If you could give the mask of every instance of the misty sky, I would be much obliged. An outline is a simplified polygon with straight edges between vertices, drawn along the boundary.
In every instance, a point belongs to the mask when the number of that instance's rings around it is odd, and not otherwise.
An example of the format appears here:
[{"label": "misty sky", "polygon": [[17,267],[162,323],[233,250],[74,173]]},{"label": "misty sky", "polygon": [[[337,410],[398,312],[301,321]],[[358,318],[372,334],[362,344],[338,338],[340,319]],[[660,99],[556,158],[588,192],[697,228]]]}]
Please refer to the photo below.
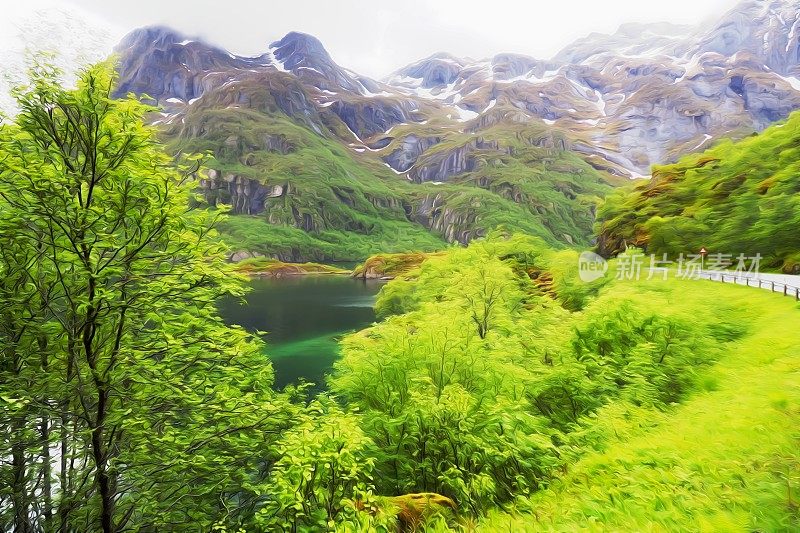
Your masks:
[{"label": "misty sky", "polygon": [[[438,51],[446,51],[458,56],[482,58],[501,52],[516,52],[547,59],[574,39],[594,32],[611,33],[624,22],[655,22],[696,23],[715,18],[736,4],[735,0],[673,0],[662,2],[647,0],[550,0],[546,2],[501,0],[371,1],[253,0],[180,1],[158,0],[113,1],[103,0],[27,0],[17,7],[4,6],[3,16],[6,25],[44,5],[75,6],[109,25],[115,38],[136,27],[154,24],[166,24],[192,36],[202,37],[237,54],[254,55],[262,53],[270,43],[293,29],[318,36],[338,64],[379,79],[400,67]],[[0,19],[0,34],[5,30]]]}]

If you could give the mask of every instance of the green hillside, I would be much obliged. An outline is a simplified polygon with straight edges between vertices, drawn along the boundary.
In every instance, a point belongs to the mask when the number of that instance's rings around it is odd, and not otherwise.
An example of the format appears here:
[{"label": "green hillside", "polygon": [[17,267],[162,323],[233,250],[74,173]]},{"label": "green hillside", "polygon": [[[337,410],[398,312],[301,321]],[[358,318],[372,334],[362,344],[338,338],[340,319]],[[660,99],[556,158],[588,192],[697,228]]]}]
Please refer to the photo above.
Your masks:
[{"label": "green hillside", "polygon": [[738,142],[724,141],[704,152],[683,157],[678,163],[654,168],[652,179],[620,190],[608,197],[598,213],[599,248],[603,254],[613,254],[624,249],[626,244],[645,248],[648,253],[668,253],[674,257],[681,253],[696,253],[703,245],[713,253],[743,254],[750,256],[760,253],[768,266],[796,272],[800,263],[800,235],[797,231],[800,212],[800,114],[796,113],[787,120],[771,127],[762,133]]},{"label": "green hillside", "polygon": [[601,410],[585,436],[590,445],[588,452],[542,492],[518,509],[519,514],[493,513],[483,521],[478,531],[572,531],[576,530],[613,531],[796,531],[800,524],[800,459],[797,452],[800,447],[800,389],[796,386],[800,368],[797,339],[778,334],[785,328],[795,329],[800,326],[800,309],[789,299],[782,299],[763,291],[699,282],[683,282],[691,287],[658,283],[659,288],[634,287],[630,296],[660,293],[655,299],[665,305],[694,308],[698,313],[711,302],[718,302],[716,309],[704,311],[719,318],[719,328],[733,328],[737,321],[745,325],[740,337],[720,345],[724,352],[697,373],[693,390],[685,401],[662,410],[635,408],[611,404]]},{"label": "green hillside", "polygon": [[[267,209],[256,215],[238,214],[228,219],[220,228],[231,249],[278,257],[288,261],[311,260],[351,260],[365,257],[377,250],[399,251],[412,250],[430,251],[445,246],[444,241],[406,218],[402,202],[409,186],[392,178],[383,170],[358,163],[341,143],[314,133],[285,117],[271,115],[247,109],[208,109],[198,105],[187,117],[168,147],[176,152],[213,154],[208,166],[221,174],[283,188],[284,195],[267,201]],[[220,205],[231,203],[231,194],[224,189],[205,193],[208,202]],[[278,148],[265,148],[265,139],[277,139]],[[198,132],[198,137],[191,136],[192,131]]]},{"label": "green hillside", "polygon": [[[498,124],[477,134],[452,132],[425,154],[426,158],[448,157],[467,146],[476,167],[444,182],[411,183],[405,175],[398,175],[381,160],[395,145],[378,153],[366,148],[355,149],[341,140],[343,123],[323,116],[312,117],[316,122],[294,118],[274,109],[275,92],[301,89],[258,85],[247,79],[230,87],[216,89],[188,107],[179,119],[160,126],[172,152],[211,154],[211,176],[203,181],[203,193],[209,205],[231,204],[234,216],[221,227],[224,238],[234,251],[273,256],[286,261],[360,260],[379,252],[428,251],[444,248],[447,242],[466,242],[501,226],[539,237],[553,246],[589,245],[597,202],[612,189],[604,176],[570,151],[543,144],[549,134],[543,125]],[[247,105],[231,105],[232,92],[247,94]]]},{"label": "green hillside", "polygon": [[370,458],[377,492],[384,494],[433,491],[458,501],[462,519],[429,524],[429,530],[528,531],[643,531],[790,531],[800,523],[797,500],[800,391],[797,387],[800,341],[780,333],[800,326],[797,304],[767,292],[700,281],[614,281],[614,265],[605,279],[588,285],[576,279],[577,254],[571,251],[553,252],[527,237],[494,238],[429,259],[412,275],[390,282],[378,298],[378,311],[390,319],[346,339],[332,390],[358,410],[360,426],[377,446]]}]

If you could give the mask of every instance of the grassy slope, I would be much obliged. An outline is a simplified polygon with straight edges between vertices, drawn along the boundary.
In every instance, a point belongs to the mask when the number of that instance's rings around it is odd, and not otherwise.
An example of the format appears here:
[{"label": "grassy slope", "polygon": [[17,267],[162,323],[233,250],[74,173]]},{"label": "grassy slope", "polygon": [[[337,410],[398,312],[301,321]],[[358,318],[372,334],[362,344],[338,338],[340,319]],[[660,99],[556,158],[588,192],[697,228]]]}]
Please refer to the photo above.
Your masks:
[{"label": "grassy slope", "polygon": [[461,213],[478,215],[476,222],[465,227],[489,229],[502,227],[536,236],[553,245],[562,245],[571,241],[587,246],[591,239],[595,205],[613,188],[607,179],[574,153],[540,145],[551,145],[562,140],[542,124],[519,124],[511,122],[503,122],[471,134],[453,131],[444,134],[440,129],[405,126],[392,130],[397,139],[384,151],[389,152],[400,143],[406,132],[422,132],[429,136],[443,136],[443,140],[423,153],[417,164],[423,166],[430,160],[480,139],[486,146],[496,143],[500,150],[492,148],[475,149],[469,153],[478,161],[476,170],[451,177],[449,182],[431,189],[442,196],[444,206]]},{"label": "grassy slope", "polygon": [[[663,414],[656,411],[605,413],[609,433],[617,436],[605,449],[585,456],[569,472],[529,502],[529,511],[514,515],[493,513],[480,524],[480,531],[602,530],[623,531],[787,531],[800,529],[800,339],[793,332],[800,331],[800,310],[792,300],[752,289],[700,282],[670,281],[671,294],[663,304],[696,307],[698,313],[724,313],[719,322],[735,319],[748,323],[748,333],[730,345],[719,362],[702,374],[701,381],[706,389]],[[649,287],[643,282],[629,289],[642,293]]]},{"label": "grassy slope", "polygon": [[363,263],[357,266],[352,272],[353,277],[366,279],[385,276],[393,278],[406,275],[418,268],[424,261],[438,254],[415,253],[397,253],[395,254],[377,254],[370,257]]},{"label": "grassy slope", "polygon": [[646,248],[649,253],[694,253],[703,245],[713,252],[754,255],[760,252],[768,265],[791,270],[800,260],[800,234],[796,230],[800,215],[800,113],[795,113],[785,122],[774,126],[760,134],[735,143],[725,141],[702,153],[686,156],[676,164],[654,168],[653,179],[620,191],[608,197],[598,216],[601,250],[610,253],[623,250],[625,242]]},{"label": "grassy slope", "polygon": [[[234,250],[246,250],[292,260],[362,260],[377,252],[430,251],[446,246],[440,230],[430,231],[408,217],[426,200],[434,200],[438,213],[448,214],[459,235],[479,235],[500,226],[538,236],[553,246],[589,243],[596,202],[612,189],[600,174],[574,154],[536,145],[550,133],[529,125],[501,124],[475,134],[450,132],[445,141],[431,149],[431,156],[477,139],[499,143],[502,150],[477,150],[478,168],[441,185],[410,183],[387,168],[376,154],[355,152],[334,137],[320,135],[274,109],[273,97],[261,86],[244,84],[240,87],[254,107],[230,104],[231,95],[221,88],[191,105],[183,118],[164,128],[171,151],[210,152],[214,156],[209,165],[224,175],[234,175],[291,188],[291,192],[268,200],[266,212],[253,216],[234,216],[221,230]],[[266,138],[281,139],[288,152],[271,151],[265,144]],[[411,125],[398,127],[398,139]],[[314,228],[310,232],[299,227],[309,224]]]},{"label": "grassy slope", "polygon": [[[201,108],[187,116],[184,131],[204,131],[204,135],[173,138],[170,147],[173,151],[209,152],[215,155],[209,165],[225,173],[259,180],[264,184],[290,186],[293,193],[269,200],[267,212],[253,216],[239,215],[230,218],[220,229],[233,249],[300,258],[322,260],[341,260],[360,259],[379,251],[432,250],[444,247],[444,242],[421,226],[407,220],[402,206],[403,188],[409,185],[358,163],[345,147],[335,141],[319,136],[283,117],[268,115],[251,110],[234,108],[223,110]],[[282,154],[262,149],[264,136],[280,137],[293,148],[288,154]],[[309,232],[294,226],[295,216],[309,216],[317,231]]]},{"label": "grassy slope", "polygon": [[328,230],[313,234],[294,227],[271,224],[262,217],[256,216],[234,215],[225,220],[220,227],[220,232],[227,244],[236,250],[246,250],[266,255],[280,254],[288,260],[345,261],[360,260],[380,251],[401,252],[409,250],[434,251],[445,247],[446,243],[421,227],[395,221],[381,221],[381,230],[370,234],[363,234],[338,230]]}]

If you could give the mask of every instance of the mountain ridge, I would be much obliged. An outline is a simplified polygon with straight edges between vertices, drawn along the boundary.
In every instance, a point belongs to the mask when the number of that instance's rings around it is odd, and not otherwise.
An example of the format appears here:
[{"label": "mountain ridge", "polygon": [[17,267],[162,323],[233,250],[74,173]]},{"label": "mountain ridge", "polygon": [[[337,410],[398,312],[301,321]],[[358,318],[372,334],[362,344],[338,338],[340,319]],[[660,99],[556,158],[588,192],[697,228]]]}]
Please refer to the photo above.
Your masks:
[{"label": "mountain ridge", "polygon": [[[403,131],[427,123],[425,114],[439,111],[417,97],[370,92],[369,83],[331,62],[315,44],[298,47],[316,54],[314,62],[297,59],[286,65],[282,62],[298,50],[297,43],[278,42],[271,48],[292,47],[285,53],[243,59],[212,47],[206,48],[182,35],[164,36],[164,29],[141,30],[126,40],[120,50],[120,94],[130,90],[149,97],[163,109],[155,119],[172,151],[211,152],[208,173],[200,181],[208,205],[229,204],[238,217],[227,226],[236,257],[271,255],[284,260],[358,260],[377,250],[434,249],[448,241],[465,243],[506,222],[557,244],[588,243],[594,199],[610,188],[587,164],[559,150],[549,155],[564,174],[556,188],[529,183],[513,185],[503,176],[502,185],[482,171],[480,176],[461,176],[484,166],[515,163],[513,153],[531,153],[527,172],[541,172],[542,158],[559,144],[542,132],[497,139],[456,132],[431,142],[424,136]],[[394,155],[416,163],[424,150],[408,159],[407,147],[417,143],[427,149],[439,144],[420,164],[414,175],[393,169]],[[402,142],[383,136],[396,126]],[[438,169],[446,175],[447,185],[438,181]],[[335,93],[326,88],[345,79]],[[438,116],[436,122],[453,123],[448,117]]]},{"label": "mountain ridge", "polygon": [[[316,99],[320,106],[331,105],[353,133],[356,140],[383,133],[396,124],[415,121],[413,114],[422,103],[440,108],[459,121],[474,118],[495,106],[499,97],[520,112],[554,127],[565,129],[592,159],[604,159],[609,171],[621,176],[638,177],[647,174],[650,164],[671,162],[683,153],[705,146],[715,138],[758,131],[800,107],[800,16],[796,5],[779,0],[744,1],[708,27],[666,24],[624,24],[612,35],[593,34],[568,45],[549,60],[518,54],[498,54],[487,60],[474,61],[439,52],[401,68],[380,81],[361,76],[337,64],[316,37],[293,31],[272,44],[266,53],[255,58],[231,57],[290,72],[321,93]],[[352,97],[375,98],[381,105],[363,109]],[[361,124],[356,115],[366,112],[379,115],[376,124]],[[403,106],[387,105],[380,97],[404,100]],[[657,110],[652,102],[662,102]]]},{"label": "mountain ridge", "polygon": [[[229,203],[240,217],[232,243],[237,253],[270,255],[289,260],[360,259],[390,237],[404,243],[393,251],[434,246],[421,230],[443,241],[465,243],[502,225],[525,230],[557,246],[590,245],[596,203],[615,185],[629,178],[648,176],[652,163],[669,163],[686,153],[705,149],[724,137],[743,138],[800,108],[798,6],[777,0],[744,1],[707,27],[661,24],[627,24],[611,35],[578,39],[547,61],[519,54],[498,54],[486,60],[471,60],[440,52],[401,68],[384,80],[374,80],[339,65],[315,36],[293,31],[266,46],[264,54],[245,58],[163,27],[135,30],[118,45],[119,94],[148,95],[162,110],[153,119],[174,151],[207,151],[213,155],[208,174],[201,178],[204,194],[212,204]],[[269,229],[287,237],[280,243],[265,234]],[[308,240],[333,254],[317,256]],[[346,241],[366,243],[357,251]]]}]

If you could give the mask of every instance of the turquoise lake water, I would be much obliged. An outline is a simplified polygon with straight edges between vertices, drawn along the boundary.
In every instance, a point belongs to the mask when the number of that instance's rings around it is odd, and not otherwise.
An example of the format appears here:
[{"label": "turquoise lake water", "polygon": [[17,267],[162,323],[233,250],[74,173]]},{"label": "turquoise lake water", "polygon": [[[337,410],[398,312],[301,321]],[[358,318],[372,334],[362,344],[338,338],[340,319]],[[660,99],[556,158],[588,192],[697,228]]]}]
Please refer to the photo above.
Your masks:
[{"label": "turquoise lake water", "polygon": [[316,384],[311,392],[318,392],[325,389],[325,375],[329,373],[339,355],[338,340],[342,335],[369,326],[375,319],[373,307],[376,295],[382,286],[382,282],[357,280],[344,276],[297,276],[279,279],[259,279],[251,282],[251,291],[243,299],[228,299],[220,303],[220,313],[227,323],[240,325],[251,332],[268,332],[263,338],[266,342],[265,355],[271,359],[275,373],[275,386],[279,389],[302,380]]}]

